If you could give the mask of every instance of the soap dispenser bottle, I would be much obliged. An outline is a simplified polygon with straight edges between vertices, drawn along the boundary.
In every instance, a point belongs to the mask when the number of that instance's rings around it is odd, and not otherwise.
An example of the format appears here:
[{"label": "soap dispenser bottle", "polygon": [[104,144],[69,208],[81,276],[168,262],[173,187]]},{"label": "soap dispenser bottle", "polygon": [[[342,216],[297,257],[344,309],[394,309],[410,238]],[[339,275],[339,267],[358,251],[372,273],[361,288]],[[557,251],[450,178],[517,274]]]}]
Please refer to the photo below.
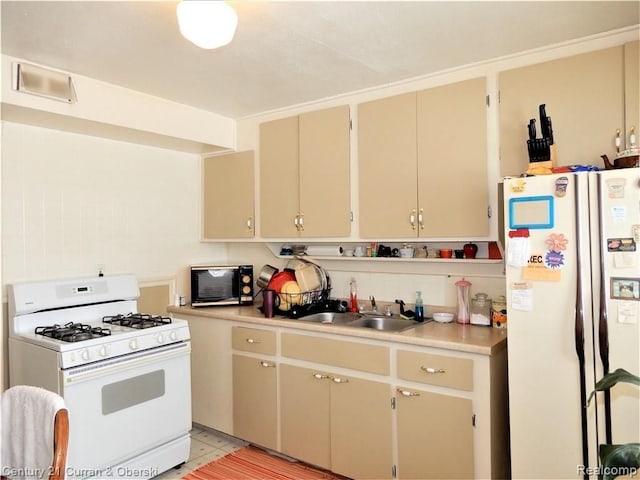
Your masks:
[{"label": "soap dispenser bottle", "polygon": [[350,312],[357,313],[359,310],[357,295],[357,284],[355,278],[352,278],[350,284],[350,289],[349,310]]},{"label": "soap dispenser bottle", "polygon": [[416,291],[416,295],[415,306],[414,310],[415,320],[419,322],[423,322],[424,320],[424,309],[422,296],[421,291]]}]

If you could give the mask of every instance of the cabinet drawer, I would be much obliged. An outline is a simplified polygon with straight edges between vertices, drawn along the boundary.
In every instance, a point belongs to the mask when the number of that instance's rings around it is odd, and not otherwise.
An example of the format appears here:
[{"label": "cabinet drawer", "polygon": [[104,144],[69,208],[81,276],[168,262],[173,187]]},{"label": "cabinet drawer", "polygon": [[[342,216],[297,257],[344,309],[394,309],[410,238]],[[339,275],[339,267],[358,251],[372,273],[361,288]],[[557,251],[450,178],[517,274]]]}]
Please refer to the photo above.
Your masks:
[{"label": "cabinet drawer", "polygon": [[390,375],[389,349],[381,346],[316,337],[283,333],[282,338],[282,356],[340,367],[383,375]]},{"label": "cabinet drawer", "polygon": [[446,356],[423,353],[406,351],[400,351],[397,352],[398,366],[398,378],[422,383],[454,388],[469,391],[473,391],[473,360]]},{"label": "cabinet drawer", "polygon": [[276,351],[276,336],[275,332],[265,330],[242,327],[233,327],[232,332],[232,349],[270,355],[275,355]]}]

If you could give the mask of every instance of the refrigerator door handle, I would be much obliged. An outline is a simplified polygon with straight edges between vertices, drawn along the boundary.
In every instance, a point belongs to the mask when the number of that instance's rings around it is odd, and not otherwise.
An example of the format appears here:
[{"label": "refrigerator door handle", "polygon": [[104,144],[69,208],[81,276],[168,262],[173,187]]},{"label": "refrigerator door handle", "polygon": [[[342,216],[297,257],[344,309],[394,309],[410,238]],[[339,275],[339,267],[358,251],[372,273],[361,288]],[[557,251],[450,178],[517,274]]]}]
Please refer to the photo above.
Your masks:
[{"label": "refrigerator door handle", "polygon": [[[603,204],[602,179],[598,174],[597,183],[598,223],[600,254],[600,270],[599,279],[600,283],[599,296],[598,342],[600,359],[603,367],[603,375],[609,373],[610,366],[609,361],[608,317],[606,297],[605,270],[605,264],[604,259],[605,255],[603,222]],[[605,431],[607,445],[612,443],[612,428],[611,405],[611,397],[610,390],[604,390],[604,399]]]},{"label": "refrigerator door handle", "polygon": [[[576,292],[575,319],[574,324],[576,353],[579,361],[580,401],[583,465],[587,467],[589,464],[588,441],[588,427],[586,397],[585,343],[584,328],[584,303],[582,287],[582,268],[581,257],[582,255],[580,237],[581,239],[581,218],[580,211],[581,201],[577,175],[574,174],[575,209],[576,221],[575,219],[577,245],[576,266],[577,271]],[[584,476],[585,480],[589,480],[588,468],[586,468]]]}]

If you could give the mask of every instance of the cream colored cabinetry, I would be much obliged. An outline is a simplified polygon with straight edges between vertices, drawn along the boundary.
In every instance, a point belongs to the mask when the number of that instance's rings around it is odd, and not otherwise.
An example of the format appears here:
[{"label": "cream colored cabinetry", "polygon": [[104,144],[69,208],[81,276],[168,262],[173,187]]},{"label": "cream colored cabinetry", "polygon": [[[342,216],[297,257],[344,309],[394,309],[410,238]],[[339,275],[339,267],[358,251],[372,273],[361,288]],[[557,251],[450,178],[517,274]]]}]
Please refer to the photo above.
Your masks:
[{"label": "cream colored cabinetry", "polygon": [[202,162],[203,180],[203,237],[207,239],[230,238],[254,238],[254,151],[246,151],[237,153],[203,158]]},{"label": "cream colored cabinetry", "polygon": [[233,434],[233,424],[232,411],[233,407],[232,384],[232,372],[230,367],[231,351],[231,322],[205,317],[186,315],[180,316],[188,321],[191,339],[191,374],[192,396],[192,418],[194,422],[228,434]]},{"label": "cream colored cabinetry", "polygon": [[[402,479],[417,479],[474,478],[473,425],[473,404],[472,399],[397,385],[398,477]],[[428,384],[461,389],[467,391],[473,391],[473,360],[401,350],[397,354],[399,379]]]},{"label": "cream colored cabinetry", "polygon": [[487,213],[489,204],[487,162],[486,93],[486,79],[479,78],[421,91],[404,94],[358,105],[359,222],[360,238],[457,237],[482,236],[488,234],[489,222]]},{"label": "cream colored cabinetry", "polygon": [[[282,363],[280,369],[280,408],[281,452],[352,478],[384,479],[392,477],[392,431],[391,388],[389,383],[366,379],[357,371],[352,371],[348,374],[336,373],[330,366],[343,366],[360,369],[364,364],[366,370],[388,371],[389,349],[357,343],[293,334],[282,334],[282,356],[303,360],[317,361],[324,358],[329,365],[320,365],[316,368],[308,368]],[[348,357],[343,354],[354,347],[358,350]],[[386,358],[380,358],[380,354],[386,354]],[[335,357],[329,352],[336,352]],[[353,360],[350,366],[349,357]]]},{"label": "cream colored cabinetry", "polygon": [[344,237],[350,235],[350,165],[349,158],[350,119],[348,106],[341,106],[263,123],[260,126],[260,216],[262,237],[304,238],[323,237]]},{"label": "cream colored cabinetry", "polygon": [[233,327],[232,336],[232,344],[234,349],[261,355],[253,355],[233,354],[232,359],[233,393],[233,435],[264,447],[274,449],[278,449],[277,436],[277,364],[272,357],[275,353],[275,333],[266,330],[238,327]]},{"label": "cream colored cabinetry", "polygon": [[[529,162],[527,147],[527,127],[530,118],[536,119],[537,136],[541,138],[539,112],[539,104],[546,104],[546,114],[551,117],[556,148],[556,166],[582,164],[603,165],[600,155],[615,152],[614,140],[616,129],[624,130],[624,83],[623,46],[591,52],[506,71],[499,73],[500,107],[500,176],[516,176],[527,170]],[[633,88],[637,99],[638,83]]]}]

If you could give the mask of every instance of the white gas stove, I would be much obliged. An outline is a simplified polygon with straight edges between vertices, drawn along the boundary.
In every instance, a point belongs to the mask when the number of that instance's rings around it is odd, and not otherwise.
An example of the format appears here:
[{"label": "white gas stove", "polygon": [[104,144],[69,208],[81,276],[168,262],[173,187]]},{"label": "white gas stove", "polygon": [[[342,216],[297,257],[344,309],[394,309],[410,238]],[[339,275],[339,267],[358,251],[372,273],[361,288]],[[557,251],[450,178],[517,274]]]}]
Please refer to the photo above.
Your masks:
[{"label": "white gas stove", "polygon": [[15,284],[8,287],[9,324],[10,383],[36,385],[56,392],[63,396],[70,412],[70,439],[67,478],[127,478],[149,478],[186,461],[189,455],[191,419],[190,373],[190,336],[187,321],[137,312],[138,285],[133,275],[119,275]]}]

